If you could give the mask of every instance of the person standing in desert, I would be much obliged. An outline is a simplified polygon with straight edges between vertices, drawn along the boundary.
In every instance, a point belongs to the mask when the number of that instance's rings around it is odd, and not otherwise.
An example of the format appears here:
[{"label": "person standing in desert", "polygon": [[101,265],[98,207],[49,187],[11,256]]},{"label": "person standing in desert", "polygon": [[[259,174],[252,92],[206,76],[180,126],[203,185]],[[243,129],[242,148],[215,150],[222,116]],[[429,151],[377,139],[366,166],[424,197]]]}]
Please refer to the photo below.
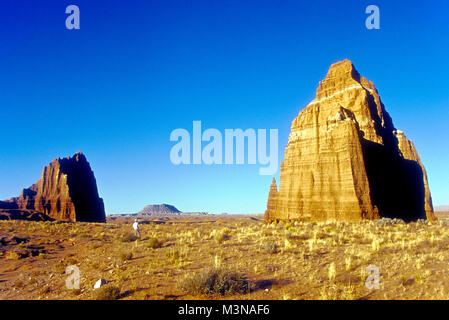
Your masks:
[{"label": "person standing in desert", "polygon": [[140,236],[139,226],[139,222],[137,218],[134,221],[133,226],[132,224],[134,231],[135,235],[139,237],[140,239],[141,234]]}]

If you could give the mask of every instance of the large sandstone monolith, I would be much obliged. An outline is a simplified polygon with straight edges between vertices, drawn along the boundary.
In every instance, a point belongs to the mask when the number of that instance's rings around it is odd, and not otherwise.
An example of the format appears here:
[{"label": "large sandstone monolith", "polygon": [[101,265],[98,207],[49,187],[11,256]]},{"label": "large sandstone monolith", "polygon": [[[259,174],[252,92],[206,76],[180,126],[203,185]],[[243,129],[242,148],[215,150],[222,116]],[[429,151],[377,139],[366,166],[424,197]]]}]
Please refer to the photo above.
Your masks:
[{"label": "large sandstone monolith", "polygon": [[267,220],[287,220],[291,219],[353,221],[383,217],[400,218],[408,221],[423,218],[434,219],[431,197],[425,170],[413,144],[402,132],[395,129],[392,121],[383,104],[373,83],[360,76],[350,60],[345,60],[336,63],[331,66],[325,79],[320,82],[315,98],[293,121],[284,160],[281,165],[279,192],[274,181],[271,186],[265,216]]},{"label": "large sandstone monolith", "polygon": [[99,196],[95,177],[85,156],[81,152],[77,152],[72,158],[56,159],[43,169],[41,177],[37,183],[28,188],[23,190],[20,196],[9,200],[0,202],[0,209],[33,210],[37,212],[42,213],[53,219],[65,221],[105,222],[105,213],[103,200]]}]

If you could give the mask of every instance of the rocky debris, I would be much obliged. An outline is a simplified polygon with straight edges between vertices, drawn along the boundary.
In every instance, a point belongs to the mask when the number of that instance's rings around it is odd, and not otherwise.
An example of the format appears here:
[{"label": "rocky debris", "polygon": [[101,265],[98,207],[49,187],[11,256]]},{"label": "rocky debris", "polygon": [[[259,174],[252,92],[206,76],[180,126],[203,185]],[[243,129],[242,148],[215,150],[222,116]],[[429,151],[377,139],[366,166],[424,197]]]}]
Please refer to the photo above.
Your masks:
[{"label": "rocky debris", "polygon": [[15,260],[22,259],[30,257],[35,257],[40,255],[41,254],[47,254],[48,252],[43,246],[31,245],[26,245],[24,246],[18,246],[14,247],[11,249],[4,252],[5,259],[10,260]]},{"label": "rocky debris", "polygon": [[438,223],[443,226],[449,226],[449,220],[445,219],[441,219],[437,221],[439,222]]},{"label": "rocky debris", "polygon": [[0,209],[0,220],[18,220],[39,221],[52,221],[53,219],[46,215],[42,213],[32,210],[28,210],[8,209]]},{"label": "rocky debris", "polygon": [[8,236],[4,237],[1,237],[0,240],[0,245],[4,246],[9,245],[15,245],[28,242],[30,240],[27,238],[22,238],[14,236]]},{"label": "rocky debris", "polygon": [[46,254],[48,253],[47,249],[43,246],[30,243],[30,238],[25,238],[11,235],[11,236],[0,237],[0,255],[5,257],[5,259],[10,260],[15,260],[38,256],[42,254]]},{"label": "rocky debris", "polygon": [[315,99],[293,120],[284,159],[282,163],[278,191],[275,181],[271,184],[265,216],[268,221],[298,219],[317,221],[335,220],[340,221],[357,221],[363,219],[396,218],[408,221],[427,218],[431,220],[435,219],[426,173],[413,144],[402,132],[395,129],[391,118],[387,112],[373,83],[360,76],[350,60],[344,60],[336,63],[331,66],[325,79],[320,82]]},{"label": "rocky debris", "polygon": [[61,158],[56,159],[43,169],[41,177],[37,183],[28,188],[23,190],[20,196],[9,200],[0,202],[0,209],[9,210],[21,210],[22,213],[16,212],[8,217],[27,217],[22,211],[31,210],[36,218],[36,213],[44,214],[51,219],[66,221],[105,222],[105,213],[103,200],[99,197],[95,178],[90,166],[85,157],[81,152],[77,152],[73,157]]},{"label": "rocky debris", "polygon": [[405,224],[405,221],[401,219],[393,218],[395,219],[386,218],[382,218],[377,220],[373,223],[378,226],[390,225],[401,224]]}]

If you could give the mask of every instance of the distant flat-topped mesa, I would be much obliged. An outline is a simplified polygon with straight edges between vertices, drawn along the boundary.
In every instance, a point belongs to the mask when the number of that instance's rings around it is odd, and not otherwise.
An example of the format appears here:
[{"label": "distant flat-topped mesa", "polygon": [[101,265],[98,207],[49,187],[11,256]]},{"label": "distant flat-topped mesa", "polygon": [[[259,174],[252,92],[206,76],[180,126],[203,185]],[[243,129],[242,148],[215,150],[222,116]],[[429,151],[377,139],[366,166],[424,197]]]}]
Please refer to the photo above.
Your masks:
[{"label": "distant flat-topped mesa", "polygon": [[161,204],[159,205],[148,205],[143,208],[139,213],[138,211],[138,215],[149,215],[147,216],[156,215],[176,215],[182,213],[175,206],[167,204]]},{"label": "distant flat-topped mesa", "polygon": [[22,194],[18,197],[5,201],[0,201],[0,209],[9,210],[30,210],[44,214],[50,218],[65,221],[98,222],[105,222],[105,212],[103,200],[99,196],[95,177],[85,157],[80,151],[73,156],[62,159],[56,159],[43,169],[41,177],[36,184],[27,189],[23,189]]},{"label": "distant flat-topped mesa", "polygon": [[345,60],[336,63],[331,66],[325,79],[320,82],[315,99],[293,120],[284,160],[281,164],[279,191],[274,178],[271,186],[265,216],[268,221],[277,220],[314,220],[356,221],[363,219],[375,219],[385,217],[402,219],[408,221],[427,218],[431,220],[435,220],[426,172],[413,143],[400,131],[395,129],[392,121],[383,104],[373,83],[360,76],[350,60]]}]

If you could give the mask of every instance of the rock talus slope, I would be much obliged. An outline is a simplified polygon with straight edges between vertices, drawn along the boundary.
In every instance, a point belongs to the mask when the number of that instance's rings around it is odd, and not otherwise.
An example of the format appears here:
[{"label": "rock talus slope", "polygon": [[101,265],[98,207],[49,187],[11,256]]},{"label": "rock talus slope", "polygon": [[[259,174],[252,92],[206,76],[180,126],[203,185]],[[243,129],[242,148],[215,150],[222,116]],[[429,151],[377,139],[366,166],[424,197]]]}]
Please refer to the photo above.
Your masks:
[{"label": "rock talus slope", "polygon": [[320,82],[315,99],[293,120],[284,159],[281,165],[279,192],[274,181],[271,186],[265,216],[267,220],[290,219],[356,221],[363,219],[375,219],[381,217],[392,217],[410,220],[425,218],[434,219],[432,203],[426,173],[413,144],[402,132],[395,129],[391,118],[385,108],[373,83],[360,76],[350,60],[343,60],[332,65],[329,70],[325,79]]}]

